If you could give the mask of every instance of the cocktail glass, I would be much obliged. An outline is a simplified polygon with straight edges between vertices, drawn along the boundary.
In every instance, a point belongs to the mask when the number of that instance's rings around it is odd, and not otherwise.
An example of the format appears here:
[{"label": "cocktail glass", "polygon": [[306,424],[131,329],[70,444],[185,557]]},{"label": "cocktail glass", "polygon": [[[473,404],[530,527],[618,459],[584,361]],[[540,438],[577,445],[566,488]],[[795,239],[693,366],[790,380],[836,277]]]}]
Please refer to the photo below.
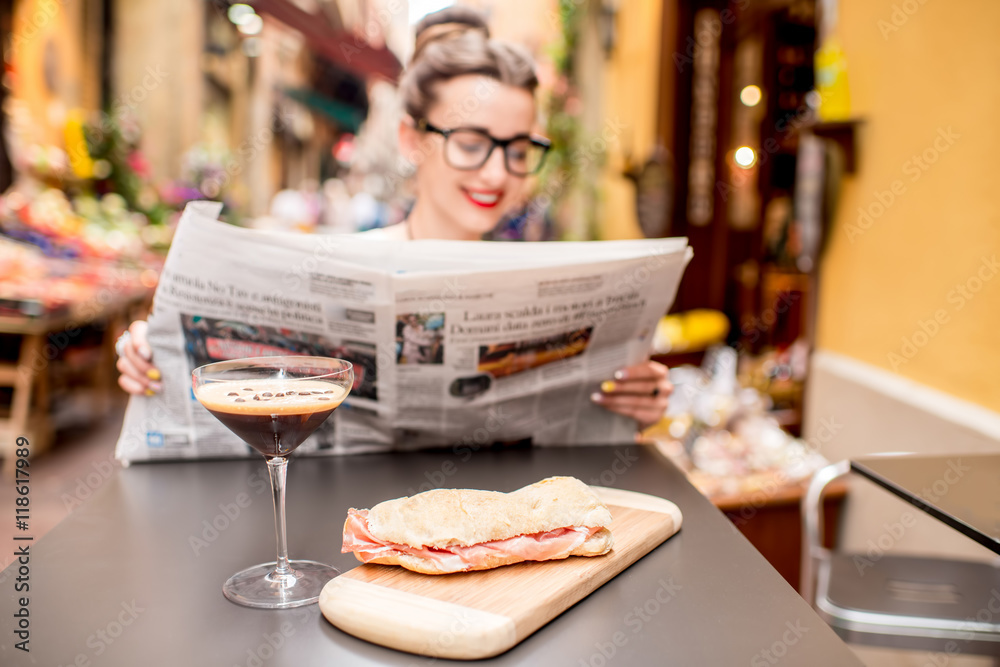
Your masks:
[{"label": "cocktail glass", "polygon": [[224,595],[233,602],[250,607],[275,609],[296,607],[316,602],[323,586],[340,572],[333,567],[309,560],[289,561],[287,553],[285,512],[285,488],[288,457],[346,398],[354,382],[353,365],[341,359],[301,356],[277,356],[239,359],[214,363],[199,367],[192,372],[193,392],[198,401],[228,428],[265,457],[272,487],[277,541],[277,561],[253,566],[230,577],[223,586]]}]

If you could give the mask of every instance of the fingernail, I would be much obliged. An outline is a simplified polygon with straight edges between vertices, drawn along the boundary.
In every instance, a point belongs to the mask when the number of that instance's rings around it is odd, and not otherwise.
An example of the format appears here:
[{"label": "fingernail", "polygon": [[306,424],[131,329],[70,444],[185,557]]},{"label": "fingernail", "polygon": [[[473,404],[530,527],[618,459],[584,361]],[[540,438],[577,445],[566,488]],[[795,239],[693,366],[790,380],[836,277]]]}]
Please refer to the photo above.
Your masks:
[{"label": "fingernail", "polygon": [[152,368],[147,371],[146,375],[150,380],[157,381],[161,379],[161,374],[159,370],[155,368]]},{"label": "fingernail", "polygon": [[155,393],[152,389],[148,388],[144,392],[146,396],[150,397],[155,395]]},{"label": "fingernail", "polygon": [[620,381],[625,379],[625,373],[623,370],[619,370],[614,373],[614,377],[615,379]]},{"label": "fingernail", "polygon": [[602,402],[603,398],[604,398],[603,394],[602,394],[598,392],[594,392],[596,393],[592,393],[590,397],[593,402],[597,402],[598,403]]},{"label": "fingernail", "polygon": [[161,383],[157,382],[151,382],[147,387],[155,393],[159,393],[162,389]]},{"label": "fingernail", "polygon": [[147,360],[151,360],[151,350],[146,346],[140,346],[139,351],[140,355]]},{"label": "fingernail", "polygon": [[600,386],[601,391],[605,393],[610,393],[614,392],[616,386],[614,381],[603,381]]}]

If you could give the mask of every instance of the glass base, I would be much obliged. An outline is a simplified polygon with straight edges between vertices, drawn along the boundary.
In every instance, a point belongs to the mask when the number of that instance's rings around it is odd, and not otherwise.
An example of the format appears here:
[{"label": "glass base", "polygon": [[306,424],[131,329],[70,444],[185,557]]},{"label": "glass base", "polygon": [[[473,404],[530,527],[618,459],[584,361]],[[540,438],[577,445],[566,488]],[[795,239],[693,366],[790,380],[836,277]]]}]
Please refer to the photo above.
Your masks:
[{"label": "glass base", "polygon": [[239,572],[228,579],[222,588],[226,598],[237,604],[254,608],[281,609],[303,606],[317,602],[321,590],[329,580],[341,573],[337,569],[314,561],[298,560],[289,562],[290,571],[282,576],[275,572],[276,562],[260,564]]}]

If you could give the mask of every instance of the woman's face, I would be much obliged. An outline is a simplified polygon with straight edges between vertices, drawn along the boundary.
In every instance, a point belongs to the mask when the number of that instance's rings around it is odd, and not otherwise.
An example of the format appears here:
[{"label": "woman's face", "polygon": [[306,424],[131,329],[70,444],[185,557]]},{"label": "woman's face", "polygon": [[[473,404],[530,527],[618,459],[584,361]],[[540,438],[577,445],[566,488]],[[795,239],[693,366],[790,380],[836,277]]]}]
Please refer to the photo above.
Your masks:
[{"label": "woman's face", "polygon": [[[477,238],[493,229],[504,215],[524,202],[527,191],[527,177],[511,175],[505,168],[503,150],[496,146],[484,165],[477,170],[465,171],[450,166],[444,156],[444,137],[436,133],[419,131],[407,125],[401,129],[401,149],[417,166],[417,205],[435,231],[435,235],[444,238]],[[534,130],[536,111],[533,95],[526,90],[502,84],[494,79],[477,75],[466,75],[446,81],[437,87],[438,102],[428,111],[426,121],[443,131],[462,127],[480,129],[498,140],[529,134]]]}]

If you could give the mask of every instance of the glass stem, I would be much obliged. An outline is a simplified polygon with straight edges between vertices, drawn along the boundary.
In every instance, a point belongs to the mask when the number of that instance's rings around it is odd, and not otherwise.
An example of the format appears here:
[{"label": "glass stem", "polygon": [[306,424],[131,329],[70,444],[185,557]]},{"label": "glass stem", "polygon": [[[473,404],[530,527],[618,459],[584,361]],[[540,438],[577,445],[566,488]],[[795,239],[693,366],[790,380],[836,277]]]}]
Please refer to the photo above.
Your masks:
[{"label": "glass stem", "polygon": [[285,495],[287,464],[287,457],[276,457],[267,460],[272,489],[275,518],[275,527],[277,539],[277,554],[275,574],[279,575],[287,575],[291,573],[287,551],[285,515]]}]

